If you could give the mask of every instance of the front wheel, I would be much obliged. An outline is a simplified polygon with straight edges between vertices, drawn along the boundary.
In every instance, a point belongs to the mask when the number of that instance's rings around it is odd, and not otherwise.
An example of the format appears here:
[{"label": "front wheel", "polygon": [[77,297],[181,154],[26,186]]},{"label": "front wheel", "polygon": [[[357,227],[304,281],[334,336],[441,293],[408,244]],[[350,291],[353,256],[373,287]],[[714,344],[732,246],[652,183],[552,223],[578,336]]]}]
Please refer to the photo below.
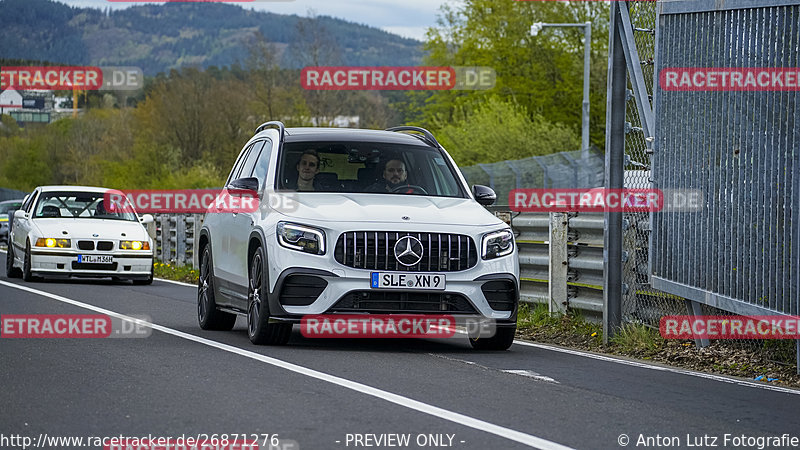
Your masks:
[{"label": "front wheel", "polygon": [[249,273],[247,325],[249,339],[255,345],[283,345],[287,343],[291,335],[292,323],[269,323],[269,308],[266,296],[265,270],[264,263],[263,248],[259,247],[256,251],[251,261]]},{"label": "front wheel", "polygon": [[493,350],[498,351],[507,350],[512,344],[515,336],[516,326],[512,326],[508,327],[497,327],[495,335],[489,338],[470,337],[469,340],[473,348],[477,350]]},{"label": "front wheel", "polygon": [[26,248],[24,257],[23,270],[23,280],[27,282],[35,281],[39,278],[32,274],[31,267],[31,253],[30,242],[26,242]]},{"label": "front wheel", "polygon": [[236,315],[217,310],[215,301],[213,267],[210,252],[210,247],[207,245],[204,249],[200,261],[200,268],[198,280],[198,289],[197,308],[198,322],[201,329],[206,330],[213,330],[228,331],[233,328],[236,320]]}]

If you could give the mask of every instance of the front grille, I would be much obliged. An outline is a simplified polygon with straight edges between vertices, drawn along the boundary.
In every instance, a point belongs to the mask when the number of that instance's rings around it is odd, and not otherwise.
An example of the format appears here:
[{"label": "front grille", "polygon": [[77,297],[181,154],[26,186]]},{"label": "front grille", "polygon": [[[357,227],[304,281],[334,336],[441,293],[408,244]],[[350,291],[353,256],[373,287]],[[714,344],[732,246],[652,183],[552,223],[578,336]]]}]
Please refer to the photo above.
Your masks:
[{"label": "front grille", "polygon": [[306,306],[312,304],[319,296],[327,286],[327,281],[317,276],[303,275],[290,275],[283,282],[279,297],[279,301],[282,305],[293,306]]},{"label": "front grille", "polygon": [[495,280],[484,283],[481,287],[483,293],[492,309],[498,311],[512,311],[517,298],[516,286],[514,282],[507,280]]},{"label": "front grille", "polygon": [[117,271],[117,262],[109,263],[79,263],[74,260],[71,264],[72,270],[96,270]]},{"label": "front grille", "polygon": [[107,251],[112,250],[114,246],[113,242],[109,241],[99,241],[97,244],[97,250],[102,251]]},{"label": "front grille", "polygon": [[[464,235],[439,233],[383,232],[377,231],[344,232],[337,241],[334,251],[335,260],[348,267],[375,270],[422,272],[449,272],[465,270],[474,267],[478,261],[478,255],[472,238]],[[396,259],[394,253],[395,243],[404,236],[413,236],[421,242],[423,247],[422,258],[418,264],[411,266],[401,265]]]},{"label": "front grille", "polygon": [[94,250],[95,246],[93,241],[81,240],[79,241],[78,241],[77,245],[80,250],[90,250],[88,251]]},{"label": "front grille", "polygon": [[441,313],[445,312],[454,313],[474,314],[478,313],[467,298],[460,294],[415,292],[375,291],[364,290],[351,292],[342,297],[328,312],[358,312],[381,313]]}]

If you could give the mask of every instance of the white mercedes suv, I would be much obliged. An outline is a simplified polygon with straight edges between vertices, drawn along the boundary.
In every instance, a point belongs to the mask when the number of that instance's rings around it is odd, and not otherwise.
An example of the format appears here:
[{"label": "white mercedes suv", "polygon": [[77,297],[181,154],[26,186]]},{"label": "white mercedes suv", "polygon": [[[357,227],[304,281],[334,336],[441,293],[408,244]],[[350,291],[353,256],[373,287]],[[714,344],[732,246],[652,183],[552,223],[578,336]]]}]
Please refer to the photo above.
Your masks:
[{"label": "white mercedes suv", "polygon": [[482,206],[494,203],[496,194],[488,187],[476,185],[470,190],[454,162],[429,131],[414,127],[400,127],[384,130],[309,128],[286,128],[278,121],[262,124],[241,152],[227,180],[225,190],[248,190],[259,192],[259,208],[234,212],[208,210],[198,241],[200,264],[197,313],[201,329],[231,330],[237,315],[246,315],[249,338],[254,344],[286,344],[293,325],[307,315],[336,314],[446,314],[458,318],[472,318],[493,322],[492,336],[470,334],[470,341],[476,349],[506,350],[513,342],[519,296],[519,270],[516,247],[511,229]]}]

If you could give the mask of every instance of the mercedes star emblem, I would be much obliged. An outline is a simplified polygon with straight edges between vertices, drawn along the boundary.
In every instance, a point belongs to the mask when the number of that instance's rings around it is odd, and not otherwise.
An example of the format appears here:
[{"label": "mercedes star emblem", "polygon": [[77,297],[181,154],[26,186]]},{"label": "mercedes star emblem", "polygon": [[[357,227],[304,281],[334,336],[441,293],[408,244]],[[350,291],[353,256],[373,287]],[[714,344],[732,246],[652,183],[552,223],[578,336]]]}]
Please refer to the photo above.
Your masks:
[{"label": "mercedes star emblem", "polygon": [[417,264],[421,261],[423,254],[423,247],[420,241],[416,238],[412,236],[404,236],[397,241],[394,247],[394,253],[396,258],[399,263],[405,266],[412,266]]}]

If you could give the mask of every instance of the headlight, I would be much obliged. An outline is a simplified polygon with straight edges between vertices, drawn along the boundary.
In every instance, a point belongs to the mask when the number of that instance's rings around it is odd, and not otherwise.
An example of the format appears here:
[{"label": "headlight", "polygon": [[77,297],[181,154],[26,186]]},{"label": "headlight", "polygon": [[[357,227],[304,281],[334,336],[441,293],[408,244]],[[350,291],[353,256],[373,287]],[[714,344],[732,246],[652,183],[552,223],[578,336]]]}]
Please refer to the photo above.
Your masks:
[{"label": "headlight", "polygon": [[276,233],[279,244],[284,247],[295,250],[320,255],[325,254],[325,234],[323,230],[306,226],[284,222],[279,222],[277,226]]},{"label": "headlight", "polygon": [[38,238],[35,244],[36,247],[59,248],[71,248],[71,243],[70,239],[50,238]]},{"label": "headlight", "polygon": [[119,249],[124,250],[150,250],[150,246],[148,241],[120,241]]},{"label": "headlight", "polygon": [[508,255],[512,253],[514,249],[514,237],[513,232],[509,229],[489,233],[483,236],[482,243],[482,255],[483,259],[488,260]]}]

